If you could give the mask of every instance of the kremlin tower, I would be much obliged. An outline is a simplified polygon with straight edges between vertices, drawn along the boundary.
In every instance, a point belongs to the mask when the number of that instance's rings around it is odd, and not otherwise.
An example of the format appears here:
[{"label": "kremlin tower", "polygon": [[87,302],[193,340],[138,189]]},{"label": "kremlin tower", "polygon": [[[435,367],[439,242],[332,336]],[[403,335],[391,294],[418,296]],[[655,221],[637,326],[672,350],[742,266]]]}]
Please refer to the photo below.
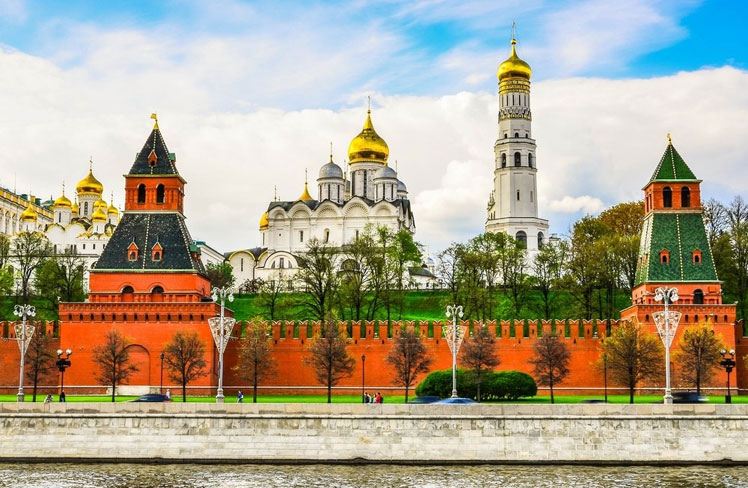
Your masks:
[{"label": "kremlin tower", "polygon": [[538,218],[538,212],[536,144],[531,131],[532,119],[530,107],[530,80],[532,72],[530,66],[517,56],[516,47],[517,42],[513,35],[510,57],[500,64],[497,73],[499,85],[499,114],[498,118],[499,134],[494,146],[495,157],[494,176],[494,187],[489,197],[485,230],[489,232],[505,232],[523,245],[532,256],[547,240],[549,224],[547,220]]}]

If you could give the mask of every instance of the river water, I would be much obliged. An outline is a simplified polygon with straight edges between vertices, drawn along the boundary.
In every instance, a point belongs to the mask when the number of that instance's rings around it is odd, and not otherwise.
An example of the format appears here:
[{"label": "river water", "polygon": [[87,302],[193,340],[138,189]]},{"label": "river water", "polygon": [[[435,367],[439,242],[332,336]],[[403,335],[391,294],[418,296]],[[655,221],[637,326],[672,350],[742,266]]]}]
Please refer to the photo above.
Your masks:
[{"label": "river water", "polygon": [[415,466],[372,465],[354,466],[314,465],[295,466],[255,465],[189,465],[79,464],[20,464],[0,464],[0,486],[18,488],[35,487],[114,487],[129,488],[152,487],[251,487],[315,488],[360,487],[368,488],[395,487],[453,487],[457,488],[506,487],[526,488],[599,487],[748,487],[748,467],[599,467],[577,466]]}]

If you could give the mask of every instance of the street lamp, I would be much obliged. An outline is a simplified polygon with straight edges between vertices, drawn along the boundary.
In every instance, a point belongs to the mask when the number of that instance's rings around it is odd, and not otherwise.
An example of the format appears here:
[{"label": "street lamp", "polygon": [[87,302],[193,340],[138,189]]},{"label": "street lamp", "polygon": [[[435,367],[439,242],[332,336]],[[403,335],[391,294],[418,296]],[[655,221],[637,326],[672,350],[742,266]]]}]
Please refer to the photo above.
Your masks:
[{"label": "street lamp", "polygon": [[160,352],[160,362],[161,360],[160,367],[160,394],[163,394],[163,366],[164,356],[165,358],[164,352]]},{"label": "street lamp", "polygon": [[73,352],[70,348],[65,351],[66,356],[63,358],[63,350],[57,349],[57,355],[58,359],[56,365],[61,373],[60,402],[65,398],[64,391],[64,374],[66,369],[71,366],[71,362],[69,359]]},{"label": "street lamp", "polygon": [[464,338],[467,327],[458,325],[458,318],[463,318],[463,306],[451,305],[446,307],[446,317],[453,320],[442,330],[450,349],[452,356],[452,380],[453,385],[451,398],[458,398],[457,392],[456,371],[457,354]]},{"label": "street lamp", "polygon": [[679,324],[681,316],[681,312],[677,311],[673,312],[669,311],[669,305],[679,299],[677,288],[664,287],[660,287],[655,290],[654,300],[658,302],[664,301],[664,312],[655,312],[653,316],[659,335],[665,348],[666,384],[663,403],[671,405],[673,401],[670,383],[670,348]]},{"label": "street lamp", "polygon": [[361,358],[362,364],[362,403],[365,403],[366,400],[365,395],[365,364],[366,356],[362,354]]},{"label": "street lamp", "polygon": [[721,353],[724,359],[720,363],[721,366],[723,366],[727,374],[727,393],[725,397],[725,403],[731,403],[730,380],[730,374],[734,368],[736,364],[735,359],[735,351],[733,350],[727,351],[722,349]]},{"label": "street lamp", "polygon": [[219,362],[218,366],[219,370],[218,385],[216,399],[216,403],[224,403],[223,386],[223,357],[227,342],[226,337],[231,335],[235,322],[235,318],[225,317],[225,301],[227,297],[230,303],[233,301],[233,289],[229,286],[226,287],[214,287],[212,291],[212,298],[214,302],[220,300],[220,317],[211,317],[208,321],[219,355]]},{"label": "street lamp", "polygon": [[16,337],[19,343],[20,353],[20,361],[19,384],[17,399],[18,402],[24,402],[24,391],[23,387],[25,364],[25,355],[29,344],[32,338],[35,329],[33,325],[26,325],[26,317],[35,317],[35,307],[27,304],[15,305],[13,314],[22,318],[22,324],[16,324],[15,329]]}]

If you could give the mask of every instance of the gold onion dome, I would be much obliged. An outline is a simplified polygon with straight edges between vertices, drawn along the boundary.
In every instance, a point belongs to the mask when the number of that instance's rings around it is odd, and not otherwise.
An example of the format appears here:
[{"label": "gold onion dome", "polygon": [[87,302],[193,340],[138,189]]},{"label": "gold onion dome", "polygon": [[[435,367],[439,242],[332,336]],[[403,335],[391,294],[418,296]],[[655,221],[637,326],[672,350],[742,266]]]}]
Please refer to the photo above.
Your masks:
[{"label": "gold onion dome", "polygon": [[102,209],[98,207],[92,215],[92,221],[97,222],[104,222],[107,220],[107,216],[106,212]]},{"label": "gold onion dome", "polygon": [[262,230],[266,230],[269,226],[269,215],[267,211],[262,214],[262,215],[259,222],[259,229]]},{"label": "gold onion dome", "polygon": [[304,189],[303,193],[301,195],[298,199],[298,200],[303,201],[312,201],[314,200],[310,194],[308,190],[308,184],[309,183],[305,182]]},{"label": "gold onion dome", "polygon": [[63,191],[63,194],[54,201],[54,208],[71,208],[72,206],[72,202],[65,196]]},{"label": "gold onion dome", "polygon": [[371,120],[371,111],[367,109],[367,117],[363,129],[351,142],[348,149],[348,154],[350,163],[354,163],[364,161],[372,161],[379,162],[386,164],[389,154],[389,149],[387,143],[376,133]]},{"label": "gold onion dome", "polygon": [[500,81],[506,78],[515,77],[523,78],[529,81],[532,75],[532,71],[528,63],[527,63],[518,57],[516,51],[516,45],[517,41],[513,38],[511,42],[512,46],[510,57],[499,65],[497,72],[497,76]]},{"label": "gold onion dome", "polygon": [[112,204],[108,207],[107,213],[110,214],[118,215],[119,214],[119,210]]},{"label": "gold onion dome", "polygon": [[106,202],[101,198],[98,199],[93,205],[94,211],[101,209],[105,214],[107,212],[108,206]]},{"label": "gold onion dome", "polygon": [[101,195],[103,191],[103,186],[93,175],[90,169],[87,176],[77,184],[76,189],[78,193],[91,193]]},{"label": "gold onion dome", "polygon": [[77,201],[75,204],[74,202],[71,209],[73,214],[78,214],[79,212],[79,207]]},{"label": "gold onion dome", "polygon": [[29,203],[27,207],[21,215],[20,219],[23,221],[36,221],[38,217],[38,216],[37,212],[33,209],[31,203]]}]

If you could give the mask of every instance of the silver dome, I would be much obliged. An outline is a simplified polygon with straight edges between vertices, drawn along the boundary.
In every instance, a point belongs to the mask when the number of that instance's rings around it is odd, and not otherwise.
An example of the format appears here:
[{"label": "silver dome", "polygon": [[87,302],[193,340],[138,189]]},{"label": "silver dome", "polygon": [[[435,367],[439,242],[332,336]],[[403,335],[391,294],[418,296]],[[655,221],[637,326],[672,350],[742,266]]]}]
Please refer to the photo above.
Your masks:
[{"label": "silver dome", "polygon": [[328,178],[343,179],[343,172],[341,168],[335,162],[329,162],[322,166],[319,172],[319,179]]},{"label": "silver dome", "polygon": [[389,166],[384,166],[377,171],[375,175],[375,179],[397,179],[397,173]]},{"label": "silver dome", "polygon": [[402,192],[407,193],[407,188],[405,184],[401,181],[399,179],[398,184],[398,192]]}]

